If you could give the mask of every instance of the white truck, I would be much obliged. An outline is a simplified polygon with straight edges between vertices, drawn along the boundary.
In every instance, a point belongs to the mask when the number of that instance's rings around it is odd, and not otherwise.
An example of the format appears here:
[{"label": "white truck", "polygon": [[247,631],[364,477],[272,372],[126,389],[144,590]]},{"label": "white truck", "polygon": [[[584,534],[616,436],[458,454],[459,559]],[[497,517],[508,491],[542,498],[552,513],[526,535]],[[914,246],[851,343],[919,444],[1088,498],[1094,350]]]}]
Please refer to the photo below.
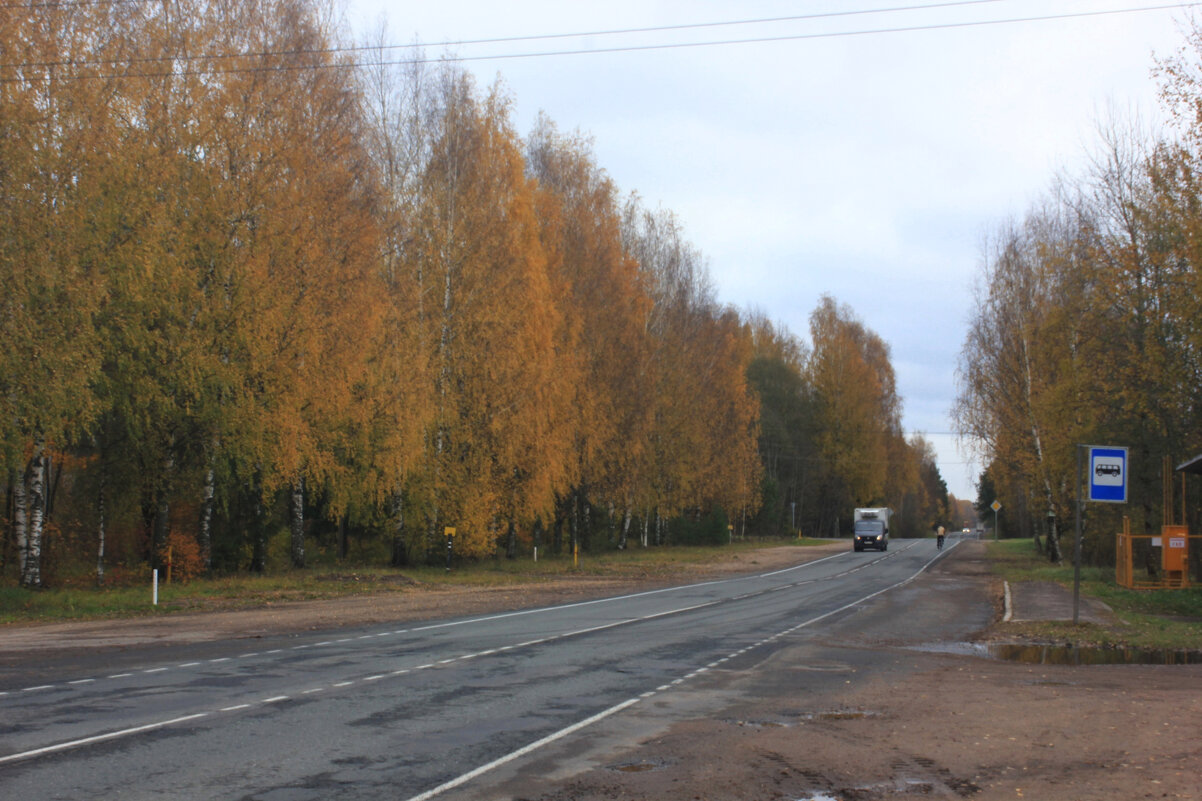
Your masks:
[{"label": "white truck", "polygon": [[889,539],[889,521],[893,511],[886,507],[870,507],[868,508],[855,508],[854,513],[853,550],[858,552],[871,548],[883,551],[887,551]]}]

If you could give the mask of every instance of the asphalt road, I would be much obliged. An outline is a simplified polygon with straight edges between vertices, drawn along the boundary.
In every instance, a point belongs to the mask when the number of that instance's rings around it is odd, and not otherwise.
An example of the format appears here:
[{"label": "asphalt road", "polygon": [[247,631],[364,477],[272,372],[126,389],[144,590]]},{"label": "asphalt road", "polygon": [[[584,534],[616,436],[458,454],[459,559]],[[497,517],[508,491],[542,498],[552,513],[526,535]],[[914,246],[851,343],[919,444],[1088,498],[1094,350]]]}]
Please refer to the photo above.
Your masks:
[{"label": "asphalt road", "polygon": [[901,587],[955,547],[937,553],[933,540],[901,540],[884,553],[843,553],[794,568],[582,603],[466,619],[337,631],[276,640],[234,641],[168,651],[125,652],[116,662],[6,679],[0,685],[0,797],[13,799],[150,798],[356,799],[365,798],[428,799],[487,786],[495,771],[537,758],[548,746],[588,737],[591,728],[710,674],[758,661],[787,638],[818,630],[884,593]]}]

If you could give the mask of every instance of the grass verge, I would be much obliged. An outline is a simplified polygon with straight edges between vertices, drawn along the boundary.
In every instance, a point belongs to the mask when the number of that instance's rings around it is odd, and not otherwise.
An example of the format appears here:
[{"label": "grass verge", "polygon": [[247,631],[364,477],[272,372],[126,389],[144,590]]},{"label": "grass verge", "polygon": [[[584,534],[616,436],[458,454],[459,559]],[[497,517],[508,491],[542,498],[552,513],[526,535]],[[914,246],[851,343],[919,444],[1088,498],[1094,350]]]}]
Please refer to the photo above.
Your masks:
[{"label": "grass verge", "polygon": [[374,593],[399,593],[444,587],[500,587],[539,583],[570,577],[589,577],[650,582],[684,580],[722,564],[734,563],[750,572],[756,570],[756,551],[771,547],[829,544],[831,540],[806,540],[739,542],[720,547],[685,547],[639,548],[595,554],[543,556],[536,562],[529,558],[456,561],[451,572],[440,566],[424,566],[400,569],[332,562],[301,569],[281,569],[264,576],[241,574],[198,579],[185,583],[159,584],[159,606],[151,606],[151,575],[148,568],[124,573],[113,570],[105,587],[94,587],[90,576],[61,579],[53,588],[35,591],[18,588],[11,576],[0,580],[0,624],[122,618],[149,615],[256,608],[284,602],[327,599]]},{"label": "grass verge", "polygon": [[[1006,633],[1022,639],[1084,646],[1123,647],[1147,649],[1202,650],[1202,587],[1195,586],[1188,589],[1147,591],[1128,590],[1115,582],[1113,569],[1082,567],[1080,595],[1103,601],[1115,612],[1116,622],[1108,625],[1052,621],[1002,624]],[[1012,540],[987,544],[995,573],[1011,583],[1026,581],[1048,581],[1057,583],[1071,590],[1074,581],[1072,564],[1052,565],[1035,548],[1032,540]]]}]

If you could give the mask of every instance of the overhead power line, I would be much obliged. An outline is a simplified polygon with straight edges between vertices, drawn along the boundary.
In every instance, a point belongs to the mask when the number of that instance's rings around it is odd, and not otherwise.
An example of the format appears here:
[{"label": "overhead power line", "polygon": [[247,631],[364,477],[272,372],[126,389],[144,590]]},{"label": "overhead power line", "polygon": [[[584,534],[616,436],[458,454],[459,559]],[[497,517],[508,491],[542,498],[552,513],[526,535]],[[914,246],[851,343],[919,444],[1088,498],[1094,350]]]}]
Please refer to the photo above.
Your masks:
[{"label": "overhead power line", "polygon": [[[173,57],[169,56],[117,61],[113,60],[97,60],[73,63],[79,66],[94,66],[108,64],[120,64],[179,62],[236,58],[250,58],[309,54],[324,55],[386,50],[419,50],[429,48],[447,49],[455,47],[542,41],[697,30],[728,27],[786,23],[869,15],[911,12],[1006,2],[1011,0],[949,0],[948,2],[784,16],[603,30],[440,41],[436,43],[422,43],[354,46],[305,50],[270,51]],[[106,4],[115,5],[147,2],[149,0],[65,0],[58,2],[51,1],[28,4],[0,4],[0,8],[42,8]],[[65,66],[66,62],[49,62],[30,65],[39,67]],[[0,65],[1,69],[14,65]]]},{"label": "overhead power line", "polygon": [[[510,60],[655,51],[845,38],[865,36],[912,33],[1067,20],[1196,8],[1202,5],[1202,1],[1097,10],[913,25],[685,42],[666,42],[543,51],[506,52],[481,55],[418,57],[322,63],[284,64],[195,69],[175,69],[159,72],[132,72],[78,76],[82,78],[138,78],[266,72],[423,64],[443,61],[462,62],[496,60]],[[347,54],[393,50],[422,50],[429,47],[449,47],[657,32],[814,20],[828,18],[917,11],[1000,2],[1004,0],[962,0],[951,2],[793,16],[574,33],[548,34],[441,42],[436,45],[426,44],[359,46],[323,49],[160,57],[119,61],[59,62],[0,64],[0,69],[24,69],[165,63],[182,64],[230,59],[248,59]],[[12,82],[14,78],[0,78],[0,82]]]}]

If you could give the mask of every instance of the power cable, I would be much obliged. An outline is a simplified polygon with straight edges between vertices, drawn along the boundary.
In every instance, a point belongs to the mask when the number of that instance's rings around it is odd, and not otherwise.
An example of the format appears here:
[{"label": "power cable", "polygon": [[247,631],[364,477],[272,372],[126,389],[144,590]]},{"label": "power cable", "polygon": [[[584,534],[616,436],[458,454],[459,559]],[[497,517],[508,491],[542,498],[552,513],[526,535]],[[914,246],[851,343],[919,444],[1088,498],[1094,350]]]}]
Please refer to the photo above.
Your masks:
[{"label": "power cable", "polygon": [[[1157,11],[1190,9],[1202,6],[1202,1],[1137,7],[1006,18],[852,30],[732,39],[528,52],[449,57],[426,57],[321,63],[292,64],[195,70],[183,69],[160,72],[122,73],[70,76],[64,78],[87,79],[179,77],[320,69],[340,69],[434,63],[443,61],[462,62],[592,55],[815,40],[923,32],[1089,18]],[[148,58],[120,62],[124,64],[207,61],[222,59],[284,57],[354,53],[392,49],[420,49],[426,45],[414,44],[253,53]],[[470,40],[442,43],[443,46],[588,36],[623,32],[609,32],[544,35],[491,40]],[[89,62],[59,62],[3,64],[0,69],[44,69],[68,66],[93,66],[119,63],[101,60]],[[961,2],[854,12],[833,12],[829,15],[814,15],[810,17],[874,13],[964,5],[1001,0],[965,0]],[[757,19],[722,23],[704,23],[688,26],[664,26],[662,30],[709,27],[761,22]],[[0,83],[21,80],[16,78],[0,78]]]},{"label": "power cable", "polygon": [[[763,18],[578,32],[443,41],[436,43],[423,43],[355,46],[284,51],[268,51],[228,54],[153,57],[125,60],[100,60],[73,62],[76,66],[93,66],[105,64],[139,64],[239,58],[350,53],[400,49],[411,50],[523,42],[706,29],[710,28],[781,23],[867,15],[919,11],[1011,1],[1009,0],[955,0],[949,2],[870,9]],[[148,0],[71,0],[61,3],[48,2],[31,5],[0,5],[0,8],[23,8],[142,3]],[[28,66],[39,67],[64,66],[69,62],[47,62]],[[12,64],[0,64],[0,68],[12,67]]]}]

